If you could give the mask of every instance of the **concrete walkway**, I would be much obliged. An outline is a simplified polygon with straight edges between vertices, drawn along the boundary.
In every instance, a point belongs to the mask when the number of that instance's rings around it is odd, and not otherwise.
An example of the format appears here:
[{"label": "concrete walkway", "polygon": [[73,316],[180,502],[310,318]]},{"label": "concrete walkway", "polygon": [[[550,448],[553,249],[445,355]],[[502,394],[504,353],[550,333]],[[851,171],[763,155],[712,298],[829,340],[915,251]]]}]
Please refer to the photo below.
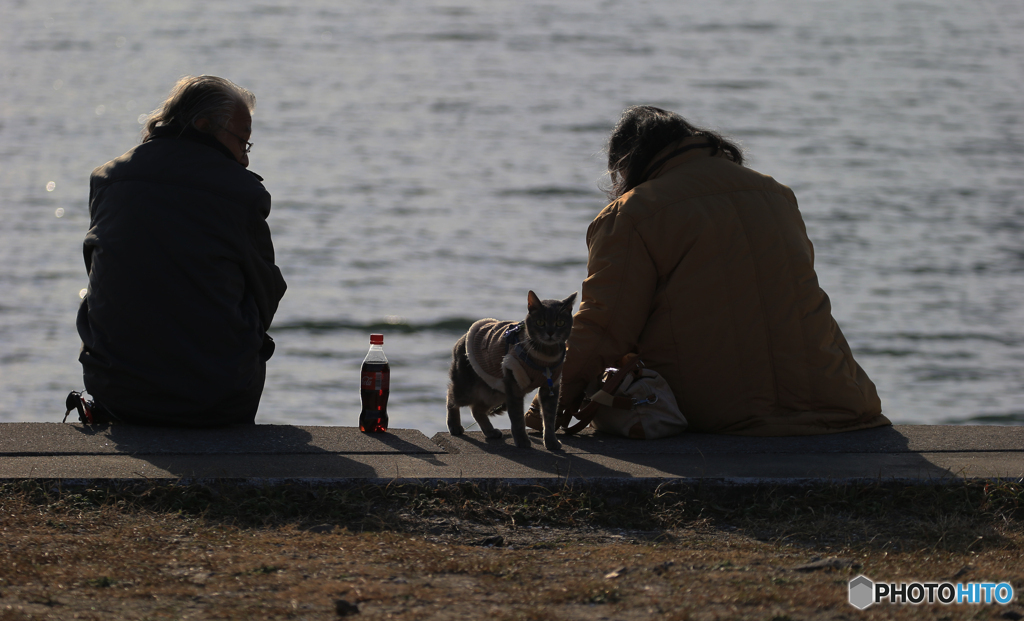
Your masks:
[{"label": "concrete walkway", "polygon": [[516,483],[555,482],[565,478],[590,481],[629,480],[707,480],[744,482],[873,479],[935,481],[969,478],[1024,479],[1024,426],[897,426],[825,436],[766,438],[687,434],[672,439],[644,442],[598,435],[560,436],[564,450],[552,453],[544,449],[538,433],[532,436],[535,450],[516,450],[507,434],[502,441],[486,441],[479,432],[455,438],[445,433],[429,438],[419,431],[397,429],[385,434],[363,434],[354,428],[265,425],[199,430],[47,423],[0,423],[0,479],[141,480],[179,480],[238,479],[267,482],[293,480],[333,482],[444,481],[504,481]]}]

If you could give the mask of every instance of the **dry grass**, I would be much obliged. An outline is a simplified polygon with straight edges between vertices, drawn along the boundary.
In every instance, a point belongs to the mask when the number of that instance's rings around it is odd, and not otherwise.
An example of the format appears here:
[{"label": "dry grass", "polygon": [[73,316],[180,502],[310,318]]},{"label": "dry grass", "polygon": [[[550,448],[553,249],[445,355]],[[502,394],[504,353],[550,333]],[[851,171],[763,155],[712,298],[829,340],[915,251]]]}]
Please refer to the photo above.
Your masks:
[{"label": "dry grass", "polygon": [[[286,486],[264,487],[173,485],[62,487],[55,482],[31,481],[0,486],[0,619],[336,619],[339,599],[358,607],[361,619],[761,619],[1002,619],[1024,611],[1022,606],[874,606],[861,613],[847,604],[847,581],[860,572],[879,580],[1008,581],[1024,593],[1024,485],[969,483],[928,486],[891,484],[796,487],[685,487],[483,488],[473,485],[320,487]],[[842,558],[841,568],[800,572],[793,568],[820,557]]]}]

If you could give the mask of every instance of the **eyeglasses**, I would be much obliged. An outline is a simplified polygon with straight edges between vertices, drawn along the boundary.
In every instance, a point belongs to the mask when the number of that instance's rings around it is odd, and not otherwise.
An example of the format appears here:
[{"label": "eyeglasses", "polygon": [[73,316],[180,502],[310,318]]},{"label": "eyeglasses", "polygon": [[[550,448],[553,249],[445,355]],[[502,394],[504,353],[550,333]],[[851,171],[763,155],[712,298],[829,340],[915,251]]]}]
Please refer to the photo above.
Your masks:
[{"label": "eyeglasses", "polygon": [[225,127],[221,126],[221,129],[232,136],[236,138],[243,147],[243,152],[246,154],[250,153],[251,149],[254,145],[252,143],[245,140],[240,136],[229,130]]}]

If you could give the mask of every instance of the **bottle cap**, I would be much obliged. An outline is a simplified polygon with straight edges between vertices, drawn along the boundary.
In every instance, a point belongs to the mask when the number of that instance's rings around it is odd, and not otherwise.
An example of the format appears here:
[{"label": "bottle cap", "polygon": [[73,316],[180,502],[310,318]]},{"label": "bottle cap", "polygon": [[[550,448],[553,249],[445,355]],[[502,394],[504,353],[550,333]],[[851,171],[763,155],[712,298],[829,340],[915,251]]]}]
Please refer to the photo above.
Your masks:
[{"label": "bottle cap", "polygon": [[384,341],[384,334],[370,334],[370,345],[383,345]]}]

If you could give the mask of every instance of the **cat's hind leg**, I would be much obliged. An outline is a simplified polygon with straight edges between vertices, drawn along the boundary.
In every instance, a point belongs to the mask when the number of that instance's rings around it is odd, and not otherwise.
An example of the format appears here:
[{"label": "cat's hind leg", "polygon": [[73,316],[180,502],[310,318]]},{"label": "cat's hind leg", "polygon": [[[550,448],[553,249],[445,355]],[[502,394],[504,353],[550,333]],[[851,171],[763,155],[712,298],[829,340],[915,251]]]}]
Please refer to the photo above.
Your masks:
[{"label": "cat's hind leg", "polygon": [[489,414],[491,407],[486,403],[477,402],[471,405],[471,410],[474,418],[485,436],[490,439],[500,439],[503,435],[501,431],[495,428],[491,422]]},{"label": "cat's hind leg", "polygon": [[446,403],[447,409],[447,426],[451,435],[462,435],[465,429],[462,424],[460,411],[461,407],[467,405],[472,402],[472,389],[478,378],[468,358],[466,346],[467,338],[464,334],[454,345],[452,353],[452,360],[449,371],[449,380]]},{"label": "cat's hind leg", "polygon": [[448,388],[446,406],[447,404],[447,427],[451,435],[457,436],[464,434],[464,428],[462,424],[461,417],[460,407],[456,401],[454,393],[454,386],[450,384]]}]

